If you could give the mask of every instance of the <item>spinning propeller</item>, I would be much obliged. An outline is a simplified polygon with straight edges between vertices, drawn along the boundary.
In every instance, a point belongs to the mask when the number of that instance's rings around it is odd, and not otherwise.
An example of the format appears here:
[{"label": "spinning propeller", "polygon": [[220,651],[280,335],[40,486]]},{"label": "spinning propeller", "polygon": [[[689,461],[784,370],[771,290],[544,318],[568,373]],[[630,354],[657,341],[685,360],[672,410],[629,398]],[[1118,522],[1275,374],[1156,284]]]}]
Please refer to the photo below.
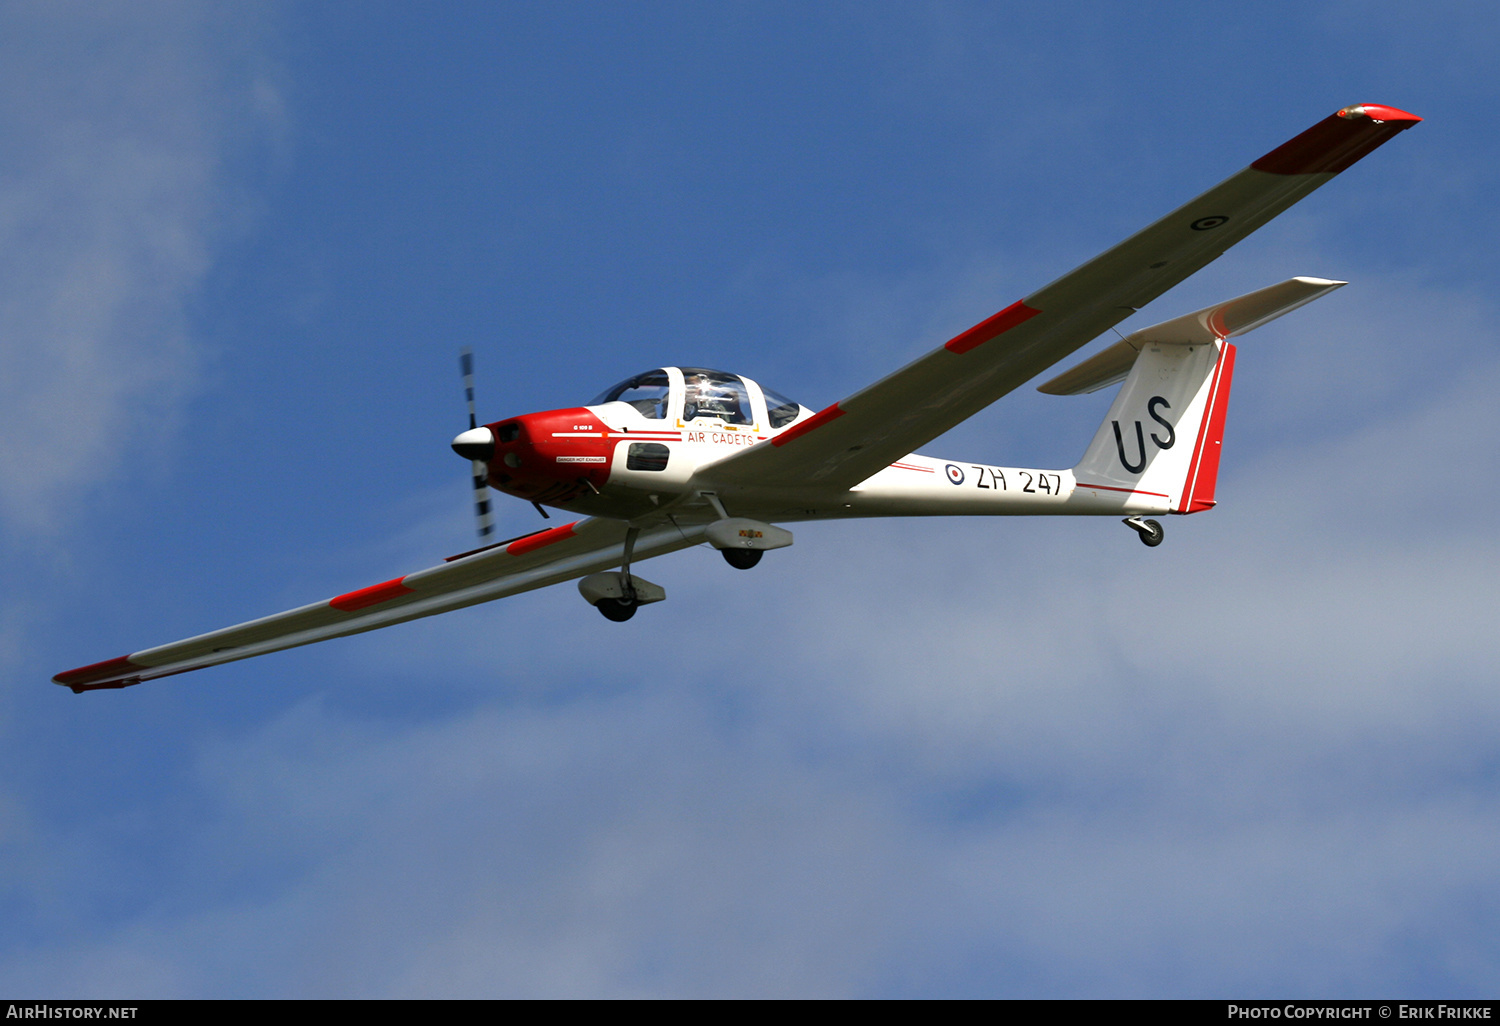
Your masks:
[{"label": "spinning propeller", "polygon": [[479,538],[483,542],[494,533],[494,527],[487,480],[488,474],[487,463],[494,453],[494,437],[488,428],[479,428],[477,423],[474,393],[473,358],[472,351],[466,348],[461,353],[461,367],[468,409],[469,430],[454,439],[452,447],[458,454],[472,459],[476,514]]}]

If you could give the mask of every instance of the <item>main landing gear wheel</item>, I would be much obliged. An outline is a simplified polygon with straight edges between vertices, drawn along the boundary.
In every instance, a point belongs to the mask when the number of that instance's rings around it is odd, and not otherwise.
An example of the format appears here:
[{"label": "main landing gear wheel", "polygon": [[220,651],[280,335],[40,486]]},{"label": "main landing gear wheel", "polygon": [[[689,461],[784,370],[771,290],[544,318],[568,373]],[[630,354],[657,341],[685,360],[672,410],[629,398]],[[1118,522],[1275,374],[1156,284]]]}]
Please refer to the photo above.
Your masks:
[{"label": "main landing gear wheel", "polygon": [[1149,547],[1155,547],[1161,544],[1164,539],[1164,529],[1160,523],[1153,519],[1143,519],[1139,517],[1128,517],[1123,522],[1138,534],[1143,544]]},{"label": "main landing gear wheel", "polygon": [[638,607],[634,601],[623,599],[606,598],[599,601],[596,607],[604,617],[614,622],[625,622],[634,616]]},{"label": "main landing gear wheel", "polygon": [[729,565],[737,569],[746,570],[750,569],[757,565],[763,554],[762,550],[750,549],[725,548],[720,550],[724,558]]}]

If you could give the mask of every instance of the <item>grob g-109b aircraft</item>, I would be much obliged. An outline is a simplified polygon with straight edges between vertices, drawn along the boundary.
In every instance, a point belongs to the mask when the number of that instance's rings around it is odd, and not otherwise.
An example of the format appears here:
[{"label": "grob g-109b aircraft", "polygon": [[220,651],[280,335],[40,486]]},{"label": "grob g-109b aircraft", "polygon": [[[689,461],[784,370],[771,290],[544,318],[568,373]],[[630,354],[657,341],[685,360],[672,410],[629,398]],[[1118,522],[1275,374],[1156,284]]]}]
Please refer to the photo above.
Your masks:
[{"label": "grob g-109b aircraft", "polygon": [[773,524],[846,517],[941,515],[1120,515],[1148,546],[1162,542],[1162,526],[1149,516],[1211,509],[1236,348],[1228,341],[1339,287],[1343,282],[1301,276],[1133,333],[1040,387],[1043,392],[1068,396],[1125,382],[1078,466],[1065,470],[1001,467],[915,455],[915,450],[1042,372],[1221,255],[1227,249],[1420,118],[1391,107],[1363,104],[1341,109],[1142,231],[888,376],[817,413],[742,376],[703,368],[663,367],[629,378],[582,406],[476,424],[470,360],[464,358],[471,424],[452,447],[473,464],[482,541],[491,533],[488,488],[586,518],[447,558],[444,564],[275,615],[58,674],[53,680],[77,692],[113,688],[340,636],[362,632],[574,579],[585,599],[612,620],[625,620],[666,593],[632,571],[640,560],[706,542],[739,569],[754,567],[764,551],[792,545],[792,533]]}]

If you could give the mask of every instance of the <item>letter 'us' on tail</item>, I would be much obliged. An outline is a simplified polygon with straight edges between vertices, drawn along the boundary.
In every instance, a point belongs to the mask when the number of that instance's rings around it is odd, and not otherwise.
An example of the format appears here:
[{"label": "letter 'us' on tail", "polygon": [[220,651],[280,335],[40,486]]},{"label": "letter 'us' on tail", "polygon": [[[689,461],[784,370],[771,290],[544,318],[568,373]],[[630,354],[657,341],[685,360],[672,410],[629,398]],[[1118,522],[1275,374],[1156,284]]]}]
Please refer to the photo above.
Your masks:
[{"label": "letter 'us' on tail", "polygon": [[1141,350],[1132,372],[1075,472],[1078,491],[1104,491],[1100,498],[1113,507],[1125,498],[1128,505],[1164,512],[1190,513],[1212,508],[1236,346],[1223,340],[1192,346],[1151,345]]},{"label": "letter 'us' on tail", "polygon": [[1243,334],[1346,284],[1326,279],[1299,277],[1133,333],[1080,365],[1041,386],[1041,391],[1053,394],[1075,394],[1094,391],[1124,379],[1124,383],[1080,463],[1075,468],[1076,496],[1112,510],[1193,513],[1213,507],[1236,350],[1227,338]]}]

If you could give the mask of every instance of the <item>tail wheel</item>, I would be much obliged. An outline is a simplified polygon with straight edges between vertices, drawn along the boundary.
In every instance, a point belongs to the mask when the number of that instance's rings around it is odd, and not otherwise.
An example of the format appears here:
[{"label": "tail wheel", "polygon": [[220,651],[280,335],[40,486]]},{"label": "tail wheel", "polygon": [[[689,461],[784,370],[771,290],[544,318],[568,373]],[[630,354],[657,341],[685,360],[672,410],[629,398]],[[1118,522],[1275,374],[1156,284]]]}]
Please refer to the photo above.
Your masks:
[{"label": "tail wheel", "polygon": [[1161,544],[1164,539],[1164,529],[1160,523],[1153,519],[1145,519],[1142,525],[1144,529],[1139,532],[1141,540],[1147,547],[1155,547]]},{"label": "tail wheel", "polygon": [[761,550],[753,549],[743,549],[727,548],[720,550],[724,558],[729,565],[737,569],[746,570],[750,569],[757,565],[763,554]]},{"label": "tail wheel", "polygon": [[604,598],[600,600],[596,607],[604,617],[614,622],[625,622],[634,616],[638,607],[635,602],[623,599]]}]

